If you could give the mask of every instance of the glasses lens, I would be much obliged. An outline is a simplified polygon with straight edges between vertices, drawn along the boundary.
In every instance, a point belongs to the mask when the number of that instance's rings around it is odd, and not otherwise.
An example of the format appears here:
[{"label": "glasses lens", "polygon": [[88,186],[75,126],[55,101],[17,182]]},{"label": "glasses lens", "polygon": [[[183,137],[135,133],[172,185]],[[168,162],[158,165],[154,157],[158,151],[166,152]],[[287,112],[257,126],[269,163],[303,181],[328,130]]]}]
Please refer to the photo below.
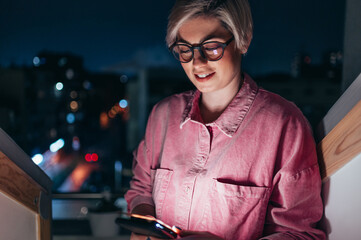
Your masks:
[{"label": "glasses lens", "polygon": [[222,57],[223,53],[223,49],[224,51],[222,44],[215,42],[211,42],[203,44],[202,49],[203,52],[208,60],[217,60]]},{"label": "glasses lens", "polygon": [[178,44],[173,47],[173,53],[176,58],[177,59],[182,62],[188,62],[192,60],[193,54],[191,48],[189,46],[182,44]]}]

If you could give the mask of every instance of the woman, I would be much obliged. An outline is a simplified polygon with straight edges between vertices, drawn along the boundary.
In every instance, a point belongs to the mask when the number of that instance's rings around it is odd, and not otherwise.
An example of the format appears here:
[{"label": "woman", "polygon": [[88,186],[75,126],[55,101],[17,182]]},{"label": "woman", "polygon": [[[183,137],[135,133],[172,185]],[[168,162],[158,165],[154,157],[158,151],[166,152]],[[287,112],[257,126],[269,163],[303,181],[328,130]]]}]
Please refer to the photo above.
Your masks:
[{"label": "woman", "polygon": [[[296,106],[277,95],[259,88],[249,76],[241,71],[242,54],[246,53],[252,37],[252,20],[248,2],[244,0],[207,1],[203,0],[177,0],[170,14],[167,35],[167,43],[174,55],[180,62],[190,81],[194,84],[197,90],[171,96],[157,104],[150,114],[145,136],[134,155],[133,176],[130,189],[125,196],[129,209],[133,213],[155,216],[164,222],[182,228],[181,236],[185,239],[324,239],[324,234],[315,228],[322,215],[323,208],[320,193],[321,184],[314,143],[309,124]],[[133,234],[131,239],[147,239],[147,237]]]}]

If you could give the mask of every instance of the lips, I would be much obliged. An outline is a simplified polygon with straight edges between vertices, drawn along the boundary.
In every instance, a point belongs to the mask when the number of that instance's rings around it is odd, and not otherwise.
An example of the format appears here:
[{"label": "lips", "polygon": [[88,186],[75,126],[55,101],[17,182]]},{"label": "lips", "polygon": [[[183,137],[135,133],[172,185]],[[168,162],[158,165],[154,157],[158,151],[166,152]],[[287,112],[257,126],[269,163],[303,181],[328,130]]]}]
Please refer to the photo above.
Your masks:
[{"label": "lips", "polygon": [[197,81],[202,82],[208,81],[210,79],[214,76],[215,72],[211,73],[203,74],[194,74],[194,75],[197,80]]}]

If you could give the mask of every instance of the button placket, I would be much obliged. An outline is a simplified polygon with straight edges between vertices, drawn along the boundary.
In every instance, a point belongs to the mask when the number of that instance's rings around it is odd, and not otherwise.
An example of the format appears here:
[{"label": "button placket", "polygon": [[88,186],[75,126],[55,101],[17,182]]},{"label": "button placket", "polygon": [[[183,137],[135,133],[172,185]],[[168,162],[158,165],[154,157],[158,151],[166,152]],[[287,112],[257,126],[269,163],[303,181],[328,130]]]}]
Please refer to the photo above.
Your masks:
[{"label": "button placket", "polygon": [[204,163],[205,163],[207,158],[208,158],[210,147],[210,135],[206,127],[206,126],[203,125],[201,130],[200,137],[200,141],[198,157],[198,162],[202,164],[201,165],[200,167],[203,167]]}]

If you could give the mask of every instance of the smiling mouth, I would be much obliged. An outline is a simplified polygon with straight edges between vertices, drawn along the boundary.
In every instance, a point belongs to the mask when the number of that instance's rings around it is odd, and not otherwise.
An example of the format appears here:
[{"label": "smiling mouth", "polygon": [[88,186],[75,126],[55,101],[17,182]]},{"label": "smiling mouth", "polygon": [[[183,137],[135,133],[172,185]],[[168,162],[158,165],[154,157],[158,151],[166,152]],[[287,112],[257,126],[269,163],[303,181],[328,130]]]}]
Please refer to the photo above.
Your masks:
[{"label": "smiling mouth", "polygon": [[213,76],[215,73],[214,71],[213,73],[205,74],[194,74],[197,80],[201,82],[206,81],[213,77]]}]

